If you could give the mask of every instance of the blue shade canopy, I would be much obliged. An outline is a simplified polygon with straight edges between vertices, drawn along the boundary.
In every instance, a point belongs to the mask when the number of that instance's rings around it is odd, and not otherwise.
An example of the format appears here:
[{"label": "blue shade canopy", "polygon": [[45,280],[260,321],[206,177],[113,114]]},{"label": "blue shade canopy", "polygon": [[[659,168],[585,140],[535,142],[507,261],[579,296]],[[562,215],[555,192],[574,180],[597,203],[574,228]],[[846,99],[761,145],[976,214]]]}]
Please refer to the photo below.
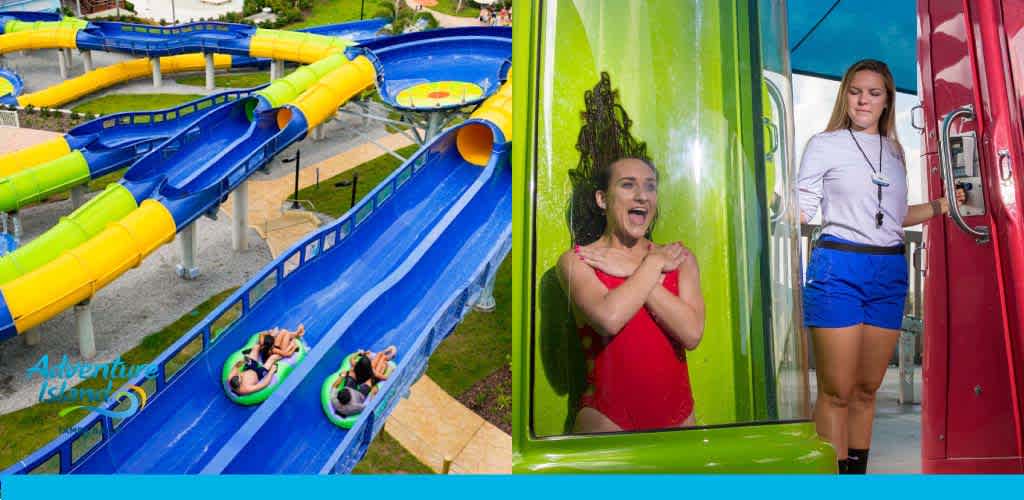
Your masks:
[{"label": "blue shade canopy", "polygon": [[898,92],[917,94],[916,35],[916,0],[787,0],[788,36],[793,73],[839,80],[850,65],[860,59],[870,58],[885,61],[892,71]]}]

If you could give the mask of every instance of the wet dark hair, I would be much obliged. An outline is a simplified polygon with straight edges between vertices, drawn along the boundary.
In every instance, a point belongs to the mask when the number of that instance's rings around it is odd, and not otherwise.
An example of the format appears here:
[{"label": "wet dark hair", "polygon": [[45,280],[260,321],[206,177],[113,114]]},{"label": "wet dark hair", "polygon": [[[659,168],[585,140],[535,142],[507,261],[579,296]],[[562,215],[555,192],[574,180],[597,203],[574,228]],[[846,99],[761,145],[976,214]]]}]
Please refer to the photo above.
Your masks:
[{"label": "wet dark hair", "polygon": [[236,376],[231,377],[229,380],[229,385],[233,391],[237,391],[240,386],[240,377],[236,375]]},{"label": "wet dark hair", "polygon": [[[568,173],[573,187],[573,191],[567,216],[569,228],[574,244],[585,245],[596,241],[605,232],[607,220],[603,210],[597,206],[595,195],[596,191],[606,191],[609,186],[613,164],[623,159],[636,159],[650,167],[657,177],[658,173],[647,152],[646,143],[639,141],[630,134],[631,121],[619,101],[618,91],[613,89],[608,72],[602,72],[599,83],[584,94],[585,110],[580,114],[583,121],[575,148],[581,153],[577,167]],[[646,235],[650,237],[657,213]]]},{"label": "wet dark hair", "polygon": [[338,401],[343,405],[348,404],[351,400],[351,394],[347,388],[343,388],[337,392],[337,397]]},{"label": "wet dark hair", "polygon": [[261,344],[259,348],[259,353],[263,361],[266,361],[269,357],[273,348],[274,344],[274,338],[268,334],[264,334]]},{"label": "wet dark hair", "polygon": [[373,378],[373,372],[372,363],[369,357],[364,354],[360,354],[355,362],[354,371],[357,382],[362,382],[370,380]]}]

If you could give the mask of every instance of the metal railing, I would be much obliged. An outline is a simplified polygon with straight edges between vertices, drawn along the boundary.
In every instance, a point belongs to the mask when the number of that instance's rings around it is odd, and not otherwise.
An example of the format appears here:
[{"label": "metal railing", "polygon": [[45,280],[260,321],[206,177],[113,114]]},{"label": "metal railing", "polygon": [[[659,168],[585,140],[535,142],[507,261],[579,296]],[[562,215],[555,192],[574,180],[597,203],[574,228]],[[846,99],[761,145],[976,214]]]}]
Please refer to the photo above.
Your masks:
[{"label": "metal railing", "polygon": [[80,134],[88,134],[111,129],[142,125],[157,125],[164,122],[172,121],[189,114],[221,104],[238,100],[249,96],[266,85],[249,89],[228,91],[212,95],[171,108],[153,111],[138,111],[118,113],[104,116],[73,128],[67,133],[71,135]]},{"label": "metal railing", "polygon": [[341,453],[331,467],[332,473],[349,473],[355,466],[374,437],[384,425],[387,418],[398,404],[401,395],[407,394],[411,387],[426,370],[428,360],[438,346],[455,328],[476,302],[480,294],[484,292],[488,282],[492,280],[502,262],[511,250],[512,236],[509,228],[500,244],[493,248],[487,259],[474,273],[471,283],[463,289],[453,293],[420,334],[414,344],[387,383],[389,387],[378,400],[371,402],[375,408],[366,417],[358,420],[339,446]]},{"label": "metal railing", "polygon": [[12,111],[0,110],[0,126],[4,126],[18,128],[20,127],[19,117],[17,111]]}]

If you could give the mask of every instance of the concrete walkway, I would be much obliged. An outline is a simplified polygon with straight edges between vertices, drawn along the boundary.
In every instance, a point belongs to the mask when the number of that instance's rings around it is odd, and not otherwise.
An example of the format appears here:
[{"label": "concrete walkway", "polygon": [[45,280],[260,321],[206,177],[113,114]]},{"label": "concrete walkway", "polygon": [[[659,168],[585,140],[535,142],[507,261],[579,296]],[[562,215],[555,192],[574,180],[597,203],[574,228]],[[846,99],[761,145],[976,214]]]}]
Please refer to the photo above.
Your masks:
[{"label": "concrete walkway", "polygon": [[[481,473],[494,474],[511,473],[512,440],[510,436],[464,406],[442,389],[427,376],[423,376],[411,389],[409,398],[400,402],[386,423],[385,430],[423,463],[440,473],[446,460],[452,460],[450,471],[456,473]],[[267,242],[271,252],[276,257],[318,226],[320,221],[315,215],[304,211],[283,210],[284,200],[293,194],[294,177],[290,175],[271,180],[249,180],[249,223]],[[314,184],[317,168],[323,181],[384,154],[380,148],[370,143],[365,143],[340,154],[303,168],[299,174],[300,189]],[[395,133],[377,141],[394,150],[412,144],[406,136]],[[222,207],[222,212],[231,215],[233,196]]]},{"label": "concrete walkway", "polygon": [[0,155],[10,153],[62,136],[60,133],[42,130],[20,128],[0,126]]},{"label": "concrete walkway", "polygon": [[[485,26],[485,24],[481,23],[476,17],[464,17],[448,15],[422,6],[420,12],[430,12],[435,18],[440,26],[444,28],[474,26]],[[415,0],[405,0],[407,5],[414,10],[421,5]],[[467,6],[471,0],[466,0]]]}]

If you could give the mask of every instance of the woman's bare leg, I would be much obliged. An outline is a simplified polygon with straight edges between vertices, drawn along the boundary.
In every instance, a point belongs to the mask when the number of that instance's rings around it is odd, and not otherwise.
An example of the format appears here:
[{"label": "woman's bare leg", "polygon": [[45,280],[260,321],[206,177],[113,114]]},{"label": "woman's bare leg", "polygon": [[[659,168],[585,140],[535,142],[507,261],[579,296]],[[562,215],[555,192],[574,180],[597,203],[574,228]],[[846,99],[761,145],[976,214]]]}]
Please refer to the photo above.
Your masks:
[{"label": "woman's bare leg", "polygon": [[899,331],[864,324],[864,332],[859,352],[859,362],[849,408],[848,433],[848,447],[859,449],[869,449],[870,445],[875,407],[876,393],[884,378],[888,364],[899,338]]},{"label": "woman's bare leg", "polygon": [[576,433],[593,433],[616,432],[623,430],[610,419],[598,410],[588,407],[584,407],[578,413],[576,417],[573,432]]},{"label": "woman's bare leg", "polygon": [[840,461],[846,459],[848,452],[848,409],[856,378],[861,340],[863,336],[862,325],[840,328],[811,328],[816,362],[816,374],[818,382],[818,395],[814,410],[814,418],[819,435],[831,442]]}]

